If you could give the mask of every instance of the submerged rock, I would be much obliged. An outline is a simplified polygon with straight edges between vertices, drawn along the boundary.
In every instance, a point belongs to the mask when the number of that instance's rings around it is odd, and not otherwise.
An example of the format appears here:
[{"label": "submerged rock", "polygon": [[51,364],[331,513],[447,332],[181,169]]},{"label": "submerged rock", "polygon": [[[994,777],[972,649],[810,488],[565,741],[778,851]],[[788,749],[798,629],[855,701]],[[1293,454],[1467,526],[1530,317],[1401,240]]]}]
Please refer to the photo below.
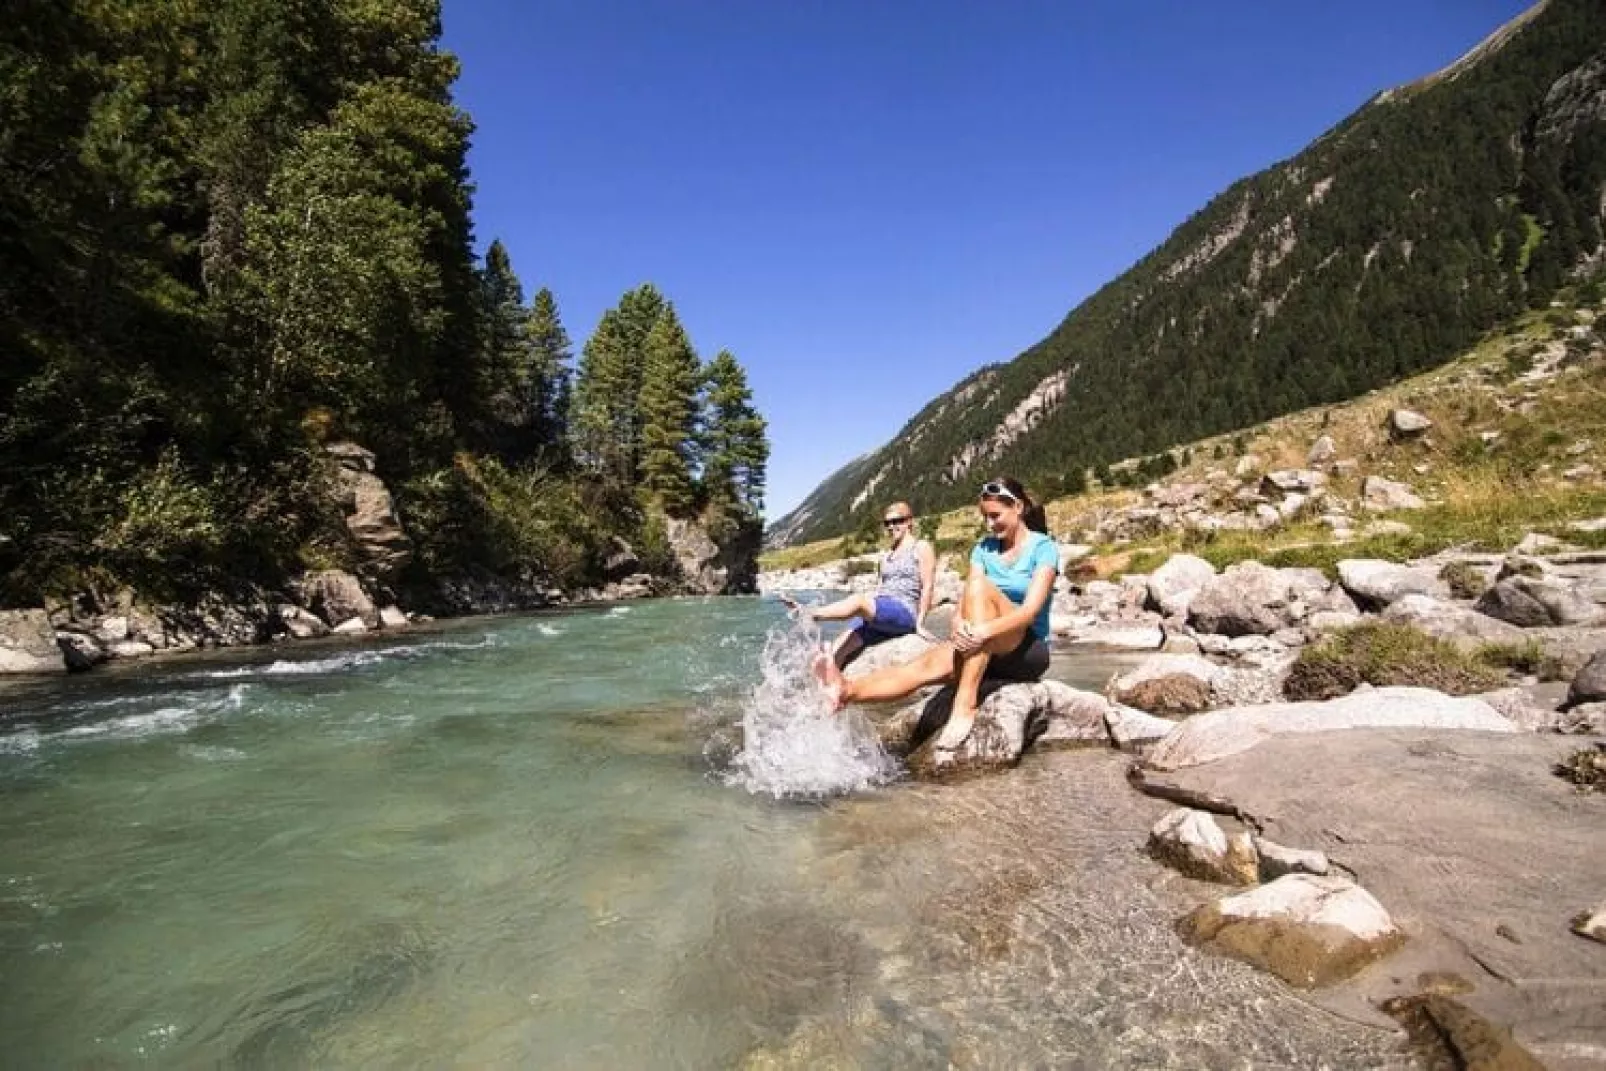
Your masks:
[{"label": "submerged rock", "polygon": [[1190,808],[1177,808],[1163,816],[1151,829],[1147,844],[1147,852],[1157,860],[1187,876],[1200,880],[1232,885],[1253,885],[1258,879],[1258,858],[1249,834],[1241,830],[1229,837],[1210,813]]},{"label": "submerged rock", "polygon": [[1289,848],[1260,837],[1254,837],[1253,843],[1259,862],[1259,876],[1262,881],[1270,882],[1288,874],[1299,873],[1318,875],[1329,874],[1330,864],[1326,855],[1320,851]]},{"label": "submerged rock", "polygon": [[1451,697],[1429,689],[1410,687],[1364,688],[1348,695],[1326,701],[1282,703],[1240,707],[1197,715],[1182,723],[1153,749],[1146,761],[1157,770],[1174,770],[1206,763],[1250,749],[1272,736],[1371,727],[1460,729],[1512,733],[1517,729],[1490,705],[1478,699]]},{"label": "submerged rock", "polygon": [[1202,907],[1183,919],[1178,928],[1188,941],[1268,970],[1290,984],[1304,988],[1326,986],[1349,977],[1396,949],[1405,938],[1383,907],[1367,891],[1344,877],[1290,874],[1257,888]]}]

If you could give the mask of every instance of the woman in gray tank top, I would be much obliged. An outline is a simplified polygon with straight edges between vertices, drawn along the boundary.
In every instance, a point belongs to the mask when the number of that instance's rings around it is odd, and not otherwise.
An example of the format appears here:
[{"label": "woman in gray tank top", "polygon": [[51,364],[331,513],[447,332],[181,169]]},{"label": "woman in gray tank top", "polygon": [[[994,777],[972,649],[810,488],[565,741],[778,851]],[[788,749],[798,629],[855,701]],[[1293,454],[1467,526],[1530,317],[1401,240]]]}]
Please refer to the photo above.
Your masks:
[{"label": "woman in gray tank top", "polygon": [[[832,658],[838,668],[845,667],[869,646],[903,635],[917,632],[936,642],[921,626],[931,604],[936,560],[932,544],[915,536],[913,511],[907,503],[897,501],[885,510],[882,524],[891,544],[880,560],[878,583],[874,593],[855,594],[809,611],[816,620],[854,620],[832,647]],[[781,600],[794,610],[799,609],[797,602],[783,596]]]}]

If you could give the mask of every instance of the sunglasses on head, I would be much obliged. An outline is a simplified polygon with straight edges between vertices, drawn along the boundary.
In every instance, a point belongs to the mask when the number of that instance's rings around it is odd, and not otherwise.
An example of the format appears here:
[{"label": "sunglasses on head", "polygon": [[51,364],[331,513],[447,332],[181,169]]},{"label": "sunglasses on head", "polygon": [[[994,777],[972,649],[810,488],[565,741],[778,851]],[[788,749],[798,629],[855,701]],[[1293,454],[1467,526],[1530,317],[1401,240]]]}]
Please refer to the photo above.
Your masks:
[{"label": "sunglasses on head", "polygon": [[1021,505],[1021,499],[1008,489],[1006,485],[999,481],[991,481],[984,484],[981,489],[981,497],[1001,499]]},{"label": "sunglasses on head", "polygon": [[911,518],[910,516],[895,517],[885,518],[882,522],[883,527],[890,529],[909,522]]}]

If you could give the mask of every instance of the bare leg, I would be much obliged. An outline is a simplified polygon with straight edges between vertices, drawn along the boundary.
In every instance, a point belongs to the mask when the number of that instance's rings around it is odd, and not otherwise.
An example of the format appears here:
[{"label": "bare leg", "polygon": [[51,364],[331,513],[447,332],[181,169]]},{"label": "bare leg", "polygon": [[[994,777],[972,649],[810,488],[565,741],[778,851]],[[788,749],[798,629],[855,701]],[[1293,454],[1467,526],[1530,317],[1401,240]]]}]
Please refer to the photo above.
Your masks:
[{"label": "bare leg", "polygon": [[927,685],[947,681],[953,676],[955,657],[951,644],[944,643],[930,649],[913,661],[890,667],[854,680],[845,680],[828,655],[823,654],[816,659],[815,670],[821,679],[834,710],[854,701],[874,702],[902,698]]},{"label": "bare leg", "polygon": [[875,616],[874,597],[868,594],[855,594],[825,605],[810,609],[811,616],[817,620],[844,620],[855,617],[868,621]]},{"label": "bare leg", "polygon": [[[933,746],[939,749],[950,750],[958,748],[969,735],[975,719],[980,685],[991,655],[1010,651],[1022,641],[1027,625],[990,638],[981,650],[970,655],[956,655],[958,666],[958,678],[950,717]],[[977,571],[973,571],[965,589],[961,609],[964,620],[976,624],[994,619],[1014,608],[1013,604]]]}]

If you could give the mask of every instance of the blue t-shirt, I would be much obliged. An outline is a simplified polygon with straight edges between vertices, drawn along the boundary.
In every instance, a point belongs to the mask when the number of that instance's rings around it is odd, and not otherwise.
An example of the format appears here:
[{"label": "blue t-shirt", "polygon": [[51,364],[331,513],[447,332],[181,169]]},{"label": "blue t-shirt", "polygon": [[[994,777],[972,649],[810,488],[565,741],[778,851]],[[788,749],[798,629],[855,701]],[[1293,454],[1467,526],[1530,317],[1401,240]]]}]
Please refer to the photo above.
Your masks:
[{"label": "blue t-shirt", "polygon": [[[1058,553],[1056,544],[1049,536],[1030,530],[1026,535],[1026,542],[1012,563],[1003,560],[1000,539],[990,536],[983,538],[972,551],[970,566],[983,568],[985,577],[1017,606],[1023,603],[1032,578],[1038,569],[1048,567],[1058,574]],[[1053,599],[1047,599],[1031,624],[1031,633],[1039,639],[1047,639],[1050,631],[1050,605]]]}]

